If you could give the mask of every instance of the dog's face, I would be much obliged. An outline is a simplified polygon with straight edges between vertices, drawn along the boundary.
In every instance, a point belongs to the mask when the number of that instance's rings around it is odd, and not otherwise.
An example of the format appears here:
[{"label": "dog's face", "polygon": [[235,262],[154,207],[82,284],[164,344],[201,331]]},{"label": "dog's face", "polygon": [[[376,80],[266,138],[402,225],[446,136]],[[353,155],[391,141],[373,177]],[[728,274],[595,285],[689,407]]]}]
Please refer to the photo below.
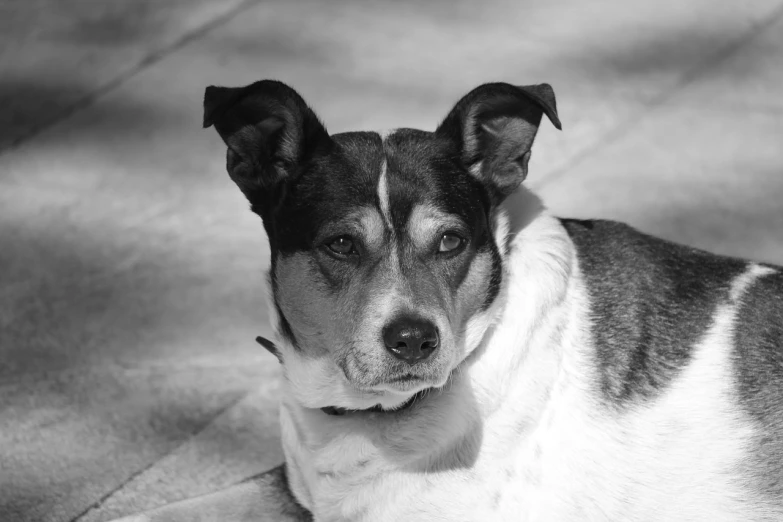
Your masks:
[{"label": "dog's face", "polygon": [[505,227],[497,205],[525,179],[532,142],[543,112],[559,127],[553,93],[548,85],[517,87],[505,84],[485,84],[463,98],[434,133],[404,129],[385,135],[366,131],[330,135],[297,93],[280,82],[264,81],[240,89],[208,87],[205,98],[205,126],[214,125],[228,146],[228,171],[264,222],[272,253],[270,280],[285,376],[296,399],[308,407],[334,406],[361,409],[379,405],[394,409],[420,390],[443,386],[453,371],[477,345],[492,321],[492,306],[502,282]]}]

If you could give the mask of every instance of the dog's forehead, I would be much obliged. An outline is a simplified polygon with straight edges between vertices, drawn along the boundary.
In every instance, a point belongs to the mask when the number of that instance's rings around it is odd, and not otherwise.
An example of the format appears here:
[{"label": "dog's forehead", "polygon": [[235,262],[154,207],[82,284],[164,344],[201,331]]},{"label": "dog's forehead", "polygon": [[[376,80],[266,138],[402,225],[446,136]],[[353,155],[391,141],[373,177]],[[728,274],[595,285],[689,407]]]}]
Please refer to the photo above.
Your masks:
[{"label": "dog's forehead", "polygon": [[383,135],[376,132],[355,132],[332,135],[335,145],[329,154],[313,159],[304,172],[284,192],[285,204],[281,205],[275,222],[277,246],[283,253],[310,249],[316,241],[335,235],[359,233],[366,238],[380,230],[395,230],[394,237],[400,238],[411,236],[412,218],[425,216],[424,221],[416,226],[415,235],[423,242],[445,227],[455,224],[469,234],[486,226],[490,203],[488,192],[461,164],[459,155],[447,141],[428,132],[404,129]]},{"label": "dog's forehead", "polygon": [[382,191],[388,189],[388,196],[396,202],[404,200],[414,203],[435,199],[439,196],[437,178],[446,174],[436,167],[445,153],[443,143],[439,143],[432,133],[410,129],[399,129],[385,132],[355,132],[333,135],[339,151],[332,159],[339,163],[340,176],[328,170],[321,172],[322,181],[327,184],[339,184],[348,189],[356,205],[366,205],[378,197],[379,185]]},{"label": "dog's forehead", "polygon": [[434,133],[411,129],[399,129],[389,132],[356,132],[333,135],[339,151],[326,168],[321,169],[316,184],[325,200],[334,204],[328,211],[333,215],[351,216],[359,208],[378,208],[393,228],[403,228],[407,222],[418,207],[425,207],[430,217],[439,214],[458,215],[468,220],[472,214],[481,209],[484,198],[482,187],[459,163],[457,154],[449,147],[449,143],[437,138]]}]

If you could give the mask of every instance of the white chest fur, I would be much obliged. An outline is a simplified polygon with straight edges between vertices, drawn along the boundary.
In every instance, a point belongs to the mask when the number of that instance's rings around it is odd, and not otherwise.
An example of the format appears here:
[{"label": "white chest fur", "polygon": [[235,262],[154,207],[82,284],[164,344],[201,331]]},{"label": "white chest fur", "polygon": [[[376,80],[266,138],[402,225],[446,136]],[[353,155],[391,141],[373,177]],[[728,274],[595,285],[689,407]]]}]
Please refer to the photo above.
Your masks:
[{"label": "white chest fur", "polygon": [[[570,242],[556,221],[543,215],[516,237],[502,296],[503,309],[496,325],[442,394],[429,398],[407,415],[368,414],[334,417],[284,401],[280,416],[291,487],[299,500],[315,514],[317,521],[545,521],[601,520],[628,521],[773,520],[743,488],[733,472],[742,459],[753,429],[732,403],[730,363],[732,325],[737,311],[728,304],[719,307],[711,326],[695,348],[693,360],[661,398],[635,410],[616,413],[598,398],[587,320],[589,303]],[[755,267],[736,280],[733,291],[739,293],[765,270]]]}]

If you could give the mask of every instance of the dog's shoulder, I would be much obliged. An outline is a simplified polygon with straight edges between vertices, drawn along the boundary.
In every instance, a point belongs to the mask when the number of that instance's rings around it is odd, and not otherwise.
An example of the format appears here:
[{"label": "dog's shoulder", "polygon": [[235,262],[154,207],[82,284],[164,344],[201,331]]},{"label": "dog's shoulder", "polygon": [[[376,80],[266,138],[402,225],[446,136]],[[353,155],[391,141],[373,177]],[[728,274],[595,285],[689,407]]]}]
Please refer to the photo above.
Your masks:
[{"label": "dog's shoulder", "polygon": [[[783,411],[783,268],[770,265],[763,265],[771,270],[748,288],[738,300],[738,309],[734,332],[734,342],[736,349],[736,364],[739,389],[754,415],[760,418],[771,409]],[[783,417],[781,415],[779,428],[783,433]]]},{"label": "dog's shoulder", "polygon": [[747,289],[739,300],[737,316],[734,327],[734,365],[739,403],[746,414],[752,418],[756,426],[756,433],[752,449],[753,457],[746,464],[756,480],[752,484],[775,500],[778,505],[783,504],[783,434],[783,268],[767,266],[772,270]]},{"label": "dog's shoulder", "polygon": [[603,397],[614,406],[655,398],[690,361],[696,344],[705,334],[713,321],[718,305],[729,298],[732,282],[747,270],[748,262],[715,255],[648,235],[622,223],[600,220],[587,221],[564,219],[561,222],[575,246],[580,269],[589,296],[592,334],[596,360],[601,376],[600,386]]},{"label": "dog's shoulder", "polygon": [[778,504],[783,495],[783,312],[783,267],[720,256],[650,236],[624,224],[610,221],[586,221],[563,219],[561,223],[575,246],[581,274],[588,292],[595,362],[600,374],[601,396],[613,407],[622,407],[634,402],[654,400],[688,366],[701,339],[718,324],[721,313],[731,316],[730,325],[723,334],[729,349],[730,401],[754,426],[745,472],[746,483]]}]

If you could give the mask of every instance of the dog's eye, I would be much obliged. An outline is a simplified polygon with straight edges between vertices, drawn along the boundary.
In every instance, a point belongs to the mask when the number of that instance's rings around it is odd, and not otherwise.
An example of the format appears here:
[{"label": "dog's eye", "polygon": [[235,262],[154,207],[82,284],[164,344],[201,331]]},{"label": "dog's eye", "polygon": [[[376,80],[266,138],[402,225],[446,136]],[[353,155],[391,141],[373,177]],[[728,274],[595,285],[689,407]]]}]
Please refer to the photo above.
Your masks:
[{"label": "dog's eye", "polygon": [[350,255],[356,253],[353,240],[347,236],[342,236],[335,239],[326,246],[333,252],[340,255],[345,256]]},{"label": "dog's eye", "polygon": [[451,233],[447,233],[442,236],[439,247],[439,252],[443,253],[447,252],[451,252],[461,247],[463,243],[463,239],[459,236]]}]

